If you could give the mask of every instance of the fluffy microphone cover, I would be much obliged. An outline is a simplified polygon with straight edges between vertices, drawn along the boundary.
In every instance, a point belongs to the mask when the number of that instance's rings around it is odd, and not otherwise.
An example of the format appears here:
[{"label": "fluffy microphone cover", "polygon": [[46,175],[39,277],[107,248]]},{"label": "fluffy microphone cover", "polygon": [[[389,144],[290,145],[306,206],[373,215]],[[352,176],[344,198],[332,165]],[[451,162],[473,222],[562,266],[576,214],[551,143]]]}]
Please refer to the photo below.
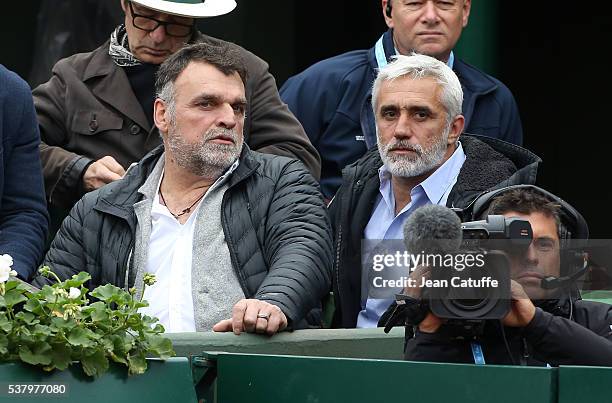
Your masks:
[{"label": "fluffy microphone cover", "polygon": [[414,211],[408,218],[404,226],[404,242],[408,251],[413,254],[417,254],[422,252],[443,254],[457,252],[462,242],[462,237],[461,222],[457,214],[447,207],[439,205],[426,205]]}]

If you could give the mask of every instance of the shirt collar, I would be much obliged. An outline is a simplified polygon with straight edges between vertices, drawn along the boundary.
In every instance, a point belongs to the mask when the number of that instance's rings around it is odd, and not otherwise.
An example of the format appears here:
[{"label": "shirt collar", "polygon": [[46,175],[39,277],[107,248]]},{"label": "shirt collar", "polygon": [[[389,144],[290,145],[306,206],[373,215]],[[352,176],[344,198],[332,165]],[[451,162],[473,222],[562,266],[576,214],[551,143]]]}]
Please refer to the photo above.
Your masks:
[{"label": "shirt collar", "polygon": [[439,204],[443,197],[454,183],[457,176],[465,159],[465,155],[461,144],[459,141],[456,149],[449,159],[442,164],[437,170],[420,184],[431,202],[435,204]]}]

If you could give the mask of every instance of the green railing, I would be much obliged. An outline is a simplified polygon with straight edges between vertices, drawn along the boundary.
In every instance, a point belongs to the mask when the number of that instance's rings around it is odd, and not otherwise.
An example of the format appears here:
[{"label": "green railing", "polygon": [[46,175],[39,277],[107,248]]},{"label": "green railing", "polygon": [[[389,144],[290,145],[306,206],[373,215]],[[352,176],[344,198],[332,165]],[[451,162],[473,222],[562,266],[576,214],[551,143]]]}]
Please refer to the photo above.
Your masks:
[{"label": "green railing", "polygon": [[581,291],[582,299],[598,302],[609,304],[612,304],[612,290],[594,290],[592,291]]},{"label": "green railing", "polygon": [[[248,334],[237,336],[232,334],[196,333],[170,335],[178,354],[186,357],[172,359],[164,363],[149,359],[149,369],[144,375],[128,377],[125,368],[115,367],[96,381],[85,377],[78,366],[63,372],[45,373],[39,369],[16,363],[0,364],[0,401],[38,402],[45,401],[97,403],[102,402],[206,402],[231,403],[236,402],[265,403],[302,402],[335,403],[408,401],[413,402],[449,402],[588,403],[612,402],[612,368],[574,367],[546,368],[419,363],[402,361],[403,329],[397,328],[387,335],[380,329],[358,330],[306,330],[280,334],[272,337]],[[16,395],[10,396],[6,393],[8,384],[67,384],[67,393],[50,397]]]},{"label": "green railing", "polygon": [[325,329],[284,332],[271,337],[252,334],[242,334],[238,336],[228,333],[186,333],[169,335],[173,343],[177,355],[184,356],[198,355],[204,352],[221,352],[259,354],[292,355],[327,357],[358,358],[386,359],[399,360],[403,358],[404,331],[400,328],[394,328],[389,334],[385,334],[382,329],[336,330]]},{"label": "green railing", "polygon": [[198,396],[205,402],[231,403],[236,402],[332,402],[336,403],[409,401],[414,402],[515,402],[588,403],[612,402],[612,368],[574,367],[544,368],[488,365],[487,366],[402,362],[403,329],[397,328],[387,335],[381,329],[339,330],[307,330],[281,334],[270,338],[256,335],[206,334],[178,334],[172,336],[177,352],[193,355],[199,348],[204,354],[192,356],[194,379]]},{"label": "green railing", "polygon": [[[128,377],[126,367],[112,366],[107,373],[95,380],[86,376],[77,364],[64,371],[45,372],[38,368],[19,363],[10,363],[0,364],[0,402],[35,402],[114,403],[156,402],[193,403],[197,401],[193,383],[192,373],[189,360],[183,356],[163,362],[156,360],[148,360],[148,370],[142,375]],[[40,391],[41,385],[52,385],[47,389]],[[41,393],[47,390],[52,393]],[[33,386],[28,390],[29,385]]]},{"label": "green railing", "polygon": [[556,369],[419,363],[397,361],[261,355],[220,354],[209,358],[216,361],[217,380],[216,401],[225,403],[254,402],[294,403],[386,402],[417,402],[444,403],[455,402],[484,403],[551,403],[557,401],[556,388]]}]

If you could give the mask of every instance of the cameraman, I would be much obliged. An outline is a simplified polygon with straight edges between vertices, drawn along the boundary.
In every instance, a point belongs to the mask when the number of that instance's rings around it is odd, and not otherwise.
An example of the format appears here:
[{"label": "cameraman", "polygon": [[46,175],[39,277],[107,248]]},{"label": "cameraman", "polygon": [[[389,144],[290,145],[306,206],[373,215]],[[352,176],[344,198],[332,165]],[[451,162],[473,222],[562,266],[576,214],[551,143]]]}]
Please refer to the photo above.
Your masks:
[{"label": "cameraman", "polygon": [[[557,277],[571,273],[561,273],[560,234],[566,235],[575,228],[568,227],[566,209],[573,209],[563,201],[533,186],[519,186],[500,193],[490,203],[487,214],[499,214],[509,217],[519,217],[530,222],[533,232],[533,240],[524,256],[510,256],[511,276],[511,311],[500,321],[486,321],[481,335],[475,338],[457,336],[456,329],[431,313],[421,298],[421,290],[417,288],[403,290],[409,296],[407,303],[419,308],[410,310],[406,318],[407,334],[405,359],[415,361],[490,364],[513,364],[542,366],[577,365],[612,366],[612,306],[605,304],[581,300],[575,287],[568,283],[562,288],[547,290],[540,287],[542,280],[549,276]],[[419,268],[413,274],[414,278],[429,275],[427,268]]]}]

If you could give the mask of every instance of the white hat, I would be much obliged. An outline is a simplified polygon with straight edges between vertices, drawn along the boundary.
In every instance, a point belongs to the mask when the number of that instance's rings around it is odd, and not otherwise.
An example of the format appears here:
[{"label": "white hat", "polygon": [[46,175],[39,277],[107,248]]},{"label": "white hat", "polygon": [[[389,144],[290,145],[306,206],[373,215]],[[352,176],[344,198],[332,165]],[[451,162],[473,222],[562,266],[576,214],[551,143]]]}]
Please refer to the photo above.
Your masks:
[{"label": "white hat", "polygon": [[236,6],[235,0],[130,0],[135,3],[154,10],[165,13],[175,15],[194,18],[212,17],[226,14],[232,11]]}]

